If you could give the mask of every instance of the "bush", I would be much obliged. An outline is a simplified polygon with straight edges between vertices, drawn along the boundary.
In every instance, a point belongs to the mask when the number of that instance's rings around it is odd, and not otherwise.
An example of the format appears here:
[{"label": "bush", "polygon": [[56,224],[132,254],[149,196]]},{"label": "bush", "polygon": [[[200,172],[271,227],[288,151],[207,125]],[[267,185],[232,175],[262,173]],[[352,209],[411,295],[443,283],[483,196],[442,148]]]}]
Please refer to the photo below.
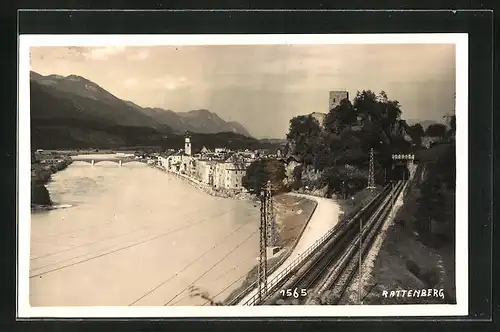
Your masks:
[{"label": "bush", "polygon": [[303,186],[302,179],[303,166],[302,165],[298,165],[298,166],[294,168],[293,173],[293,182],[291,185],[291,189],[296,190],[302,187]]},{"label": "bush", "polygon": [[283,163],[275,159],[260,159],[255,161],[247,168],[246,173],[242,180],[242,184],[249,192],[258,193],[262,190],[268,181],[270,181],[273,194],[286,191],[287,187],[283,184],[286,177],[285,167]]},{"label": "bush", "polygon": [[454,196],[449,194],[455,190],[455,156],[454,146],[450,145],[450,147],[441,153],[435,162],[427,164],[427,177],[420,188],[420,196],[417,200],[418,206],[417,215],[416,215],[418,223],[416,227],[424,242],[434,241],[435,243],[436,238],[432,232],[432,222],[446,226],[447,234],[439,234],[440,242],[447,241],[451,241],[454,239],[455,217],[454,211],[455,207]]},{"label": "bush", "polygon": [[52,204],[52,203],[49,192],[48,191],[44,184],[38,182],[32,179],[31,184],[31,204],[48,206]]}]

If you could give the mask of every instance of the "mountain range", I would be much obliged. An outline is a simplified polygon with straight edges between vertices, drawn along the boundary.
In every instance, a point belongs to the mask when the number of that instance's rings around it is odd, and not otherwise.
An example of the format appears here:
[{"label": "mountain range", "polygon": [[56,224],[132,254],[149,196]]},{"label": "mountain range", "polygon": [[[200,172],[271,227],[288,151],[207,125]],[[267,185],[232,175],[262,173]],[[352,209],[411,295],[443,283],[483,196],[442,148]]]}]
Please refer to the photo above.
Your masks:
[{"label": "mountain range", "polygon": [[409,119],[405,121],[407,122],[406,123],[411,126],[417,123],[420,123],[424,130],[429,126],[433,124],[435,124],[439,123],[439,122],[431,120],[423,120],[413,119]]},{"label": "mountain range", "polygon": [[[60,145],[57,140],[66,141],[69,145],[88,146],[117,145],[124,144],[128,141],[147,143],[151,141],[158,141],[162,137],[183,135],[187,132],[201,134],[229,133],[251,138],[250,134],[244,126],[237,122],[226,122],[215,113],[204,109],[179,112],[157,108],[142,107],[130,101],[120,99],[93,82],[83,77],[75,75],[64,76],[56,75],[43,76],[31,70],[30,75],[30,96],[32,135],[32,145],[37,146],[49,146]],[[131,140],[131,135],[141,136]]]}]

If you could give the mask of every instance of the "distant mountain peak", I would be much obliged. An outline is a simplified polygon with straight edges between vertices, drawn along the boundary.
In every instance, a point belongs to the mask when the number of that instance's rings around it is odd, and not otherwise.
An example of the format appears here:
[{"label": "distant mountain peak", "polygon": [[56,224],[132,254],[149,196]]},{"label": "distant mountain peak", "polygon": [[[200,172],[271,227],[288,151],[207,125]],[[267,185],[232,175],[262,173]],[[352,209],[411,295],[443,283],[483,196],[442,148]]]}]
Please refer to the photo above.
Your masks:
[{"label": "distant mountain peak", "polygon": [[88,81],[88,80],[81,76],[73,74],[66,76],[66,79],[78,81]]},{"label": "distant mountain peak", "polygon": [[187,112],[178,112],[179,115],[184,116],[200,116],[198,115],[209,116],[215,114],[206,109],[195,109]]},{"label": "distant mountain peak", "polygon": [[61,80],[65,78],[64,76],[55,74],[50,74],[52,75],[48,75],[47,77],[55,79],[61,79]]},{"label": "distant mountain peak", "polygon": [[96,118],[105,118],[117,123],[124,123],[131,124],[138,122],[154,127],[165,125],[180,133],[188,131],[195,133],[205,133],[210,134],[224,132],[231,132],[251,137],[246,128],[237,122],[225,122],[218,114],[205,109],[196,109],[185,112],[175,112],[156,107],[144,108],[130,101],[120,99],[93,82],[79,75],[73,74],[67,76],[51,75],[44,76],[32,71],[30,75],[33,82],[46,86],[47,92],[71,98],[77,100],[77,96],[95,101],[101,105],[88,103],[80,98],[75,108],[79,111],[87,111],[94,114]]},{"label": "distant mountain peak", "polygon": [[196,110],[191,110],[188,112],[199,113],[208,113],[212,114],[213,113],[206,109],[194,109]]},{"label": "distant mountain peak", "polygon": [[421,124],[421,126],[425,129],[429,126],[433,124],[440,123],[437,121],[429,120],[411,119],[407,119],[406,122],[409,126],[415,125],[417,123]]}]

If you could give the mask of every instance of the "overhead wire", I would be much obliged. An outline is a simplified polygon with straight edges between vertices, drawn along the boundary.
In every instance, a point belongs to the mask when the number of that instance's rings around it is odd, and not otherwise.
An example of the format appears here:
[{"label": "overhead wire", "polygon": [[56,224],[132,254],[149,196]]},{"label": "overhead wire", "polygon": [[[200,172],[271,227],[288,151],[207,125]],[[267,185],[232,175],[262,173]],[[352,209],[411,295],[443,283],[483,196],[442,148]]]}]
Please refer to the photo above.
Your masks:
[{"label": "overhead wire", "polygon": [[[56,268],[43,272],[38,273],[31,276],[30,275],[30,279],[36,277],[60,270],[69,267],[73,266],[111,254],[125,250],[148,242],[153,241],[159,238],[169,235],[178,231],[186,229],[210,220],[210,218],[206,218],[174,229],[171,229],[164,233],[150,237],[144,240],[139,241],[110,251],[75,262]],[[42,269],[46,267],[54,265],[70,260],[86,256],[89,254],[85,254],[70,258],[60,261],[54,263],[50,263],[46,265],[32,270],[33,271]],[[226,212],[229,213],[230,211]]]},{"label": "overhead wire", "polygon": [[195,279],[192,283],[179,292],[173,297],[171,299],[164,303],[164,306],[168,305],[174,300],[181,294],[194,285],[194,283],[201,279],[203,277],[219,264],[229,256],[232,254],[240,247],[245,243],[258,232],[258,230],[253,232],[239,244],[231,251],[229,252],[220,259],[202,274]]},{"label": "overhead wire", "polygon": [[226,236],[216,244],[206,251],[201,255],[196,258],[188,264],[181,270],[163,281],[137,299],[130,304],[128,305],[130,306],[134,305],[136,303],[152,293],[159,288],[192,266],[197,262],[204,257],[210,252],[216,248],[229,238],[232,236],[244,227],[248,225],[248,222],[242,225]]},{"label": "overhead wire", "polygon": [[[215,295],[213,296],[213,300],[215,300],[217,296],[218,296],[228,289],[236,283],[242,279],[247,276],[248,273],[246,273],[244,274],[230,284],[220,291]],[[207,300],[203,305],[204,307],[207,303],[211,302]]]}]

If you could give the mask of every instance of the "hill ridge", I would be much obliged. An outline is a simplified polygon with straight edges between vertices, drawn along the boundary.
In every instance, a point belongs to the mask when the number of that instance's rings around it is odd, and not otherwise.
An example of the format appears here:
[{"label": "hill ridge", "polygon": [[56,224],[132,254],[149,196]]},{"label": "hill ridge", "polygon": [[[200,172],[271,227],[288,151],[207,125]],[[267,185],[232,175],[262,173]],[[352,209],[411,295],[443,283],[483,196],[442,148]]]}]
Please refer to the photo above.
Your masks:
[{"label": "hill ridge", "polygon": [[[80,75],[72,74],[65,76],[54,74],[45,76],[30,70],[30,81],[34,87],[33,81],[43,87],[39,89],[57,98],[67,99],[80,99],[73,108],[82,113],[89,107],[89,102],[82,101],[79,97],[94,100],[94,118],[102,118],[108,120],[113,120],[113,114],[108,111],[104,113],[104,105],[98,108],[97,103],[105,104],[109,107],[121,110],[115,115],[114,123],[161,128],[169,127],[170,131],[182,133],[187,131],[201,133],[233,132],[252,137],[246,128],[237,121],[224,121],[217,113],[204,109],[194,109],[187,112],[177,112],[157,107],[143,107],[131,101],[122,99],[114,95],[96,83]],[[50,115],[54,117],[60,116],[64,117],[68,115],[54,114]]]}]

